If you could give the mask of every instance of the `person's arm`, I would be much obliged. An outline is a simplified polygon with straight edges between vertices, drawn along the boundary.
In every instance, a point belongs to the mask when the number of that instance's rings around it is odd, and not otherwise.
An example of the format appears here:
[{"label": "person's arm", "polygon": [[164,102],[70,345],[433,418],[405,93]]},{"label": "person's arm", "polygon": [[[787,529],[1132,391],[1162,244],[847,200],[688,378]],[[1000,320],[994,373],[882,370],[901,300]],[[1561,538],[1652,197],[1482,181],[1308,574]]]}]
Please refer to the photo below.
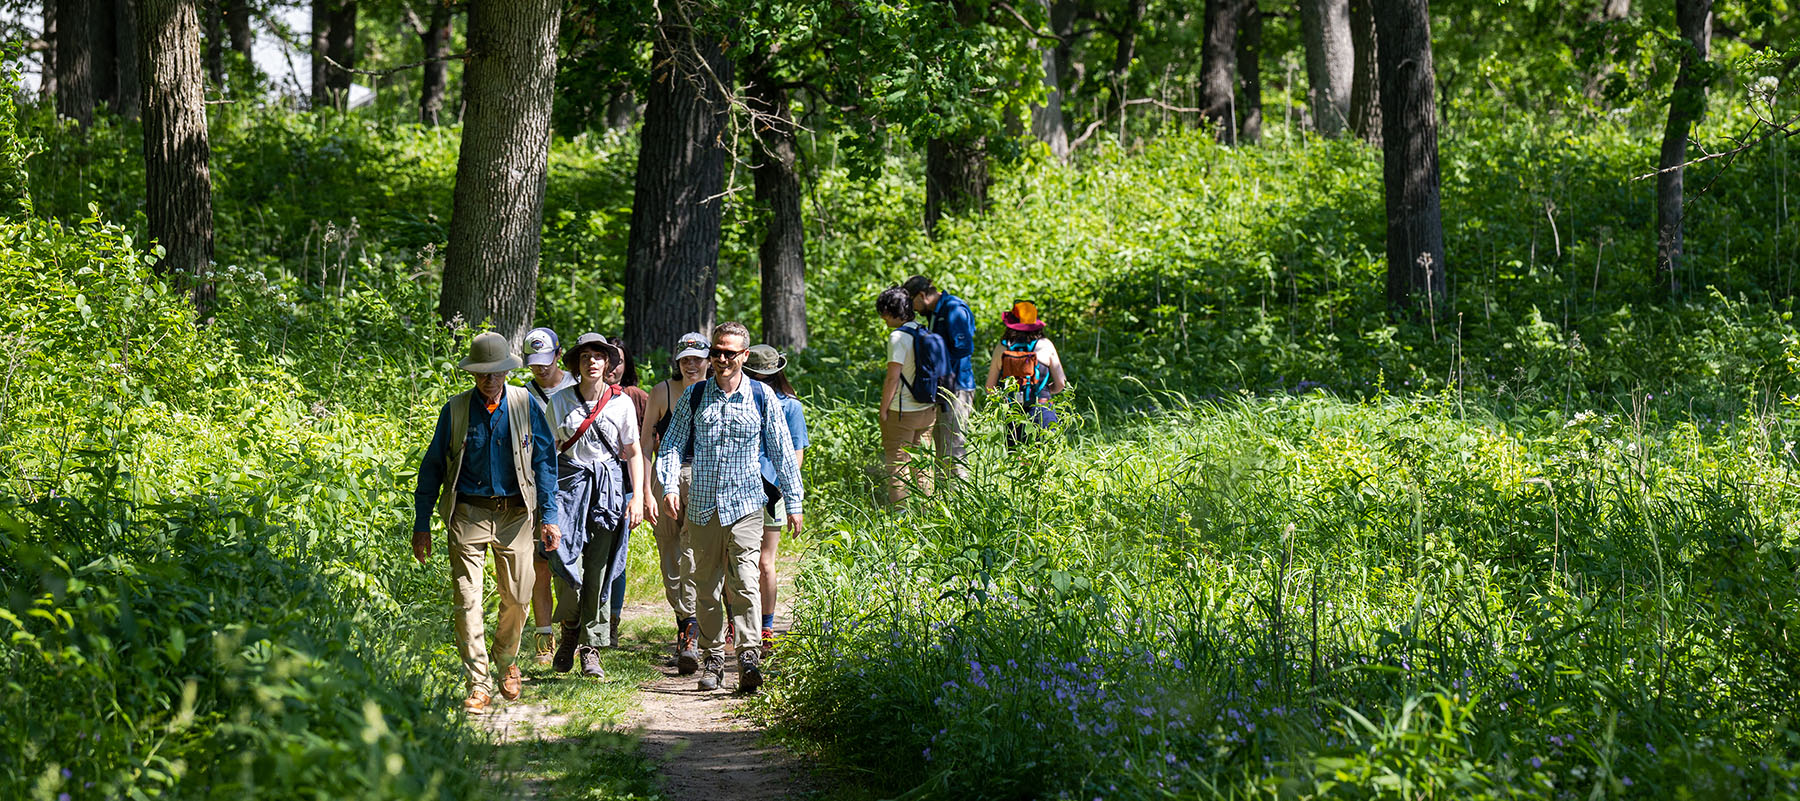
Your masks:
[{"label": "person's arm", "polygon": [[[670,398],[672,409],[670,424],[657,449],[655,467],[658,479],[663,488],[667,505],[671,513],[678,516],[681,511],[678,491],[681,463],[680,453],[687,446],[689,422],[689,405],[685,395],[680,399]],[[701,383],[688,387],[688,392],[703,391],[705,384]]]},{"label": "person's arm", "polygon": [[959,304],[948,314],[948,327],[952,335],[950,346],[956,354],[972,355],[974,351],[974,333],[975,325],[972,313],[966,304]]},{"label": "person's arm", "polygon": [[441,490],[445,471],[445,455],[450,440],[449,410],[447,405],[440,413],[431,439],[420,464],[415,492],[415,523],[413,529],[413,550],[416,559],[422,563],[431,555],[430,518]]},{"label": "person's arm", "polygon": [[879,415],[880,420],[885,421],[896,396],[901,382],[902,363],[889,361],[888,364],[882,392]]},{"label": "person's arm", "polygon": [[770,454],[775,466],[786,509],[789,528],[796,533],[800,531],[802,524],[802,504],[804,493],[799,467],[792,448],[792,439],[786,423],[786,416],[772,390],[758,386],[751,390],[767,393],[767,402],[764,407],[762,430],[762,445],[764,454]]},{"label": "person's arm", "polygon": [[1044,395],[1054,395],[1060,393],[1066,386],[1066,377],[1060,357],[1054,345],[1047,338],[1040,343],[1040,349],[1049,348],[1045,364],[1050,373],[1050,381],[1044,391]]},{"label": "person's arm", "polygon": [[672,390],[666,381],[658,385],[664,391],[660,393],[656,392],[654,386],[649,395],[644,418],[640,421],[639,442],[646,443],[643,447],[648,451],[646,458],[655,454],[658,446],[658,440],[654,427],[654,421],[660,418],[667,407],[667,397]]},{"label": "person's arm", "polygon": [[557,457],[555,443],[543,411],[535,404],[527,404],[530,421],[532,444],[532,467],[536,480],[537,508],[540,514],[538,531],[547,549],[554,551],[560,543],[560,532],[557,502]]},{"label": "person's arm", "polygon": [[989,368],[984,386],[986,391],[991,392],[997,388],[1002,362],[1002,345],[996,344],[991,352]]},{"label": "person's arm", "polygon": [[646,480],[644,473],[645,464],[642,453],[636,442],[624,443],[620,450],[620,456],[626,460],[631,477],[631,488],[632,496],[628,506],[628,530],[635,527],[645,519]]}]

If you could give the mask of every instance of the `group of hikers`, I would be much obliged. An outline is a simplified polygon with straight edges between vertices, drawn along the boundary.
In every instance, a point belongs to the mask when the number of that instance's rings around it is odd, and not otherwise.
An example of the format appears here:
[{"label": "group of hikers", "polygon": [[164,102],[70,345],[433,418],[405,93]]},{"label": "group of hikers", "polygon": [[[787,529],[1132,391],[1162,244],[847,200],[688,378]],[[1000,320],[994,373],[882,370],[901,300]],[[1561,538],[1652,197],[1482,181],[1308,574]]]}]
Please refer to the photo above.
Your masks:
[{"label": "group of hikers", "polygon": [[[460,365],[475,385],[444,404],[418,472],[412,545],[415,558],[424,564],[432,554],[431,514],[444,524],[451,569],[455,635],[467,682],[466,711],[483,714],[497,692],[508,700],[519,698],[524,680],[517,659],[529,609],[535,628],[535,660],[556,670],[604,678],[599,651],[618,644],[630,532],[643,522],[652,525],[666,600],[675,618],[674,663],[680,675],[699,673],[700,691],[722,687],[727,642],[735,648],[740,692],[754,692],[763,682],[765,653],[773,639],[777,556],[783,527],[797,533],[803,524],[801,463],[808,441],[803,409],[786,374],[787,358],[769,344],[752,345],[744,325],[732,321],[676,341],[670,376],[647,392],[639,387],[635,360],[618,340],[586,332],[565,349],[553,329],[537,328],[525,335],[523,361],[502,334],[477,335]],[[930,492],[932,468],[910,462],[930,431],[940,460],[966,476],[964,436],[973,404],[974,319],[966,303],[916,276],[879,294],[875,310],[890,329],[879,415],[889,502],[904,501],[912,486]],[[1011,378],[1010,396],[1031,423],[1048,428],[1057,418],[1048,400],[1067,384],[1063,368],[1032,303],[1019,301],[1001,317],[1007,333],[994,348],[985,386],[991,392]],[[482,607],[486,553],[493,551],[500,610],[490,664]],[[523,365],[533,377],[524,387],[507,381]],[[1024,423],[1015,423],[1008,443],[1022,438]]]}]

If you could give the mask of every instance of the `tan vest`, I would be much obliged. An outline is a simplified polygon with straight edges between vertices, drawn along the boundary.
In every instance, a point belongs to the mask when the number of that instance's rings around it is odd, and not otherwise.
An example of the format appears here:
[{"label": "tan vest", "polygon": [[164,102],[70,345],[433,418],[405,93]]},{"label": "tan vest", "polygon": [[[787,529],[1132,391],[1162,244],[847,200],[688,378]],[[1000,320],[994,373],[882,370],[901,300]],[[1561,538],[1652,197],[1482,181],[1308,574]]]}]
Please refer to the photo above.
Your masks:
[{"label": "tan vest", "polygon": [[[534,449],[529,415],[532,411],[530,396],[525,388],[508,384],[505,389],[504,401],[507,405],[512,453],[517,481],[526,508],[535,518],[537,510],[536,477],[532,465]],[[445,478],[437,505],[440,518],[446,526],[451,522],[456,504],[456,487],[462,465],[469,427],[470,402],[475,390],[471,389],[455,396],[448,403],[451,427],[450,447],[446,452]]]}]

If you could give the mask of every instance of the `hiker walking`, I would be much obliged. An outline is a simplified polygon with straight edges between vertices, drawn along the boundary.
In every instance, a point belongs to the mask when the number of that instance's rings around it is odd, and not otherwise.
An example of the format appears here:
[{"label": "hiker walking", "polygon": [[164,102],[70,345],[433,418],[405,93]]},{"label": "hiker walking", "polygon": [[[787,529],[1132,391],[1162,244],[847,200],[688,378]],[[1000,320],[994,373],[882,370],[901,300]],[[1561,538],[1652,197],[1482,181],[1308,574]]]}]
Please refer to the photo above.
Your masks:
[{"label": "hiker walking", "polygon": [[[796,470],[802,466],[804,450],[809,443],[803,409],[792,384],[786,375],[787,358],[771,345],[759,344],[750,349],[743,369],[754,379],[770,386],[779,401],[789,434]],[[761,605],[761,636],[765,652],[771,648],[777,595],[776,565],[782,529],[786,519],[786,498],[778,496],[764,503],[763,528],[759,560],[759,578]],[[775,463],[764,453],[760,471],[766,487],[778,484]]]},{"label": "hiker walking", "polygon": [[945,386],[939,388],[947,393],[933,427],[933,438],[939,459],[952,461],[957,476],[967,478],[965,432],[972,409],[976,386],[972,368],[972,356],[975,346],[975,320],[969,307],[961,298],[939,290],[927,276],[915,275],[908,279],[903,286],[909,294],[912,308],[925,316],[927,328],[943,338],[949,363]]},{"label": "hiker walking", "polygon": [[913,464],[908,449],[920,446],[932,430],[938,414],[938,407],[932,402],[920,400],[913,391],[920,384],[916,337],[930,332],[914,320],[913,306],[906,289],[896,286],[883,291],[877,298],[876,307],[879,316],[890,329],[887,344],[887,365],[879,410],[879,419],[889,504],[898,504],[909,496],[909,485],[899,476],[903,467],[909,467],[912,481],[923,494],[930,494],[932,486],[931,470]]},{"label": "hiker walking", "polygon": [[415,494],[414,557],[423,564],[432,554],[430,518],[434,505],[446,528],[454,607],[453,626],[465,673],[468,694],[463,705],[471,714],[487,711],[494,690],[483,619],[483,581],[486,551],[493,550],[500,608],[491,661],[503,676],[498,690],[508,701],[520,696],[522,680],[516,657],[533,587],[531,564],[534,526],[546,549],[560,545],[554,448],[544,416],[529,399],[528,389],[507,384],[507,373],[522,365],[504,336],[489,332],[476,336],[459,368],[473,375],[474,389],[454,396],[440,411],[432,439],[421,461]]},{"label": "hiker walking", "polygon": [[[561,368],[560,362],[562,355],[558,337],[552,329],[540,326],[527,333],[524,340],[525,363],[534,378],[526,387],[540,411],[547,414],[550,395],[575,383],[575,376]],[[540,665],[551,665],[555,648],[553,623],[554,591],[550,565],[541,553],[533,558],[534,579],[531,605],[535,628],[534,641],[534,661]]]},{"label": "hiker walking", "polygon": [[[635,362],[621,337],[613,337],[608,340],[620,357],[608,372],[605,380],[608,385],[615,387],[632,402],[639,422],[647,418],[648,393],[639,386]],[[627,589],[628,578],[624,562],[620,562],[608,594],[611,605],[611,642],[613,647],[619,646],[619,630]],[[644,498],[641,508],[645,510],[642,519],[654,523],[654,494],[645,495],[636,491],[648,483],[637,478],[646,472],[635,467],[629,471],[625,481],[628,491],[626,498],[628,504],[637,498]],[[631,531],[627,529],[619,548],[628,552]],[[639,445],[641,467],[647,465],[644,446]]]},{"label": "hiker walking", "polygon": [[633,403],[604,379],[615,363],[622,362],[623,354],[600,334],[583,334],[564,356],[565,364],[579,381],[550,398],[550,427],[558,442],[558,504],[564,523],[562,541],[551,562],[558,579],[557,615],[562,630],[552,667],[560,673],[570,670],[578,658],[584,676],[604,677],[597,650],[613,644],[614,629],[610,596],[614,576],[623,572],[628,531],[642,519],[642,491],[627,482],[632,478],[641,479],[645,471],[638,448],[639,427]]},{"label": "hiker walking", "polygon": [[[678,483],[665,485],[659,476],[662,459],[657,457],[657,469],[650,470],[649,485],[653,500],[650,513],[666,598],[675,617],[677,666],[680,675],[690,675],[699,669],[696,593],[693,575],[693,550],[684,530],[684,522],[674,509],[660,504],[671,489],[686,501],[692,470],[685,458],[679,462]],[[642,423],[641,439],[645,452],[654,456],[659,454],[662,437],[670,425],[675,400],[681,397],[687,388],[706,379],[709,342],[703,334],[691,333],[682,336],[676,344],[673,361],[675,374],[653,387]]]},{"label": "hiker walking", "polygon": [[708,353],[713,379],[691,386],[675,403],[672,419],[658,450],[657,471],[664,488],[677,486],[681,467],[677,454],[692,453],[691,483],[685,504],[677,493],[665,491],[665,503],[678,514],[684,513],[693,553],[701,645],[705,655],[699,690],[717,690],[723,682],[725,613],[723,608],[728,594],[735,625],[740,691],[751,692],[761,685],[759,556],[763,505],[768,499],[756,464],[766,454],[774,464],[790,530],[798,532],[802,525],[802,485],[784,415],[770,387],[745,378],[742,367],[748,347],[748,332],[740,323],[728,322],[715,328]]},{"label": "hiker walking", "polygon": [[[1006,331],[1002,340],[993,349],[985,385],[987,391],[994,392],[1004,377],[1015,387],[1010,401],[1017,404],[1026,418],[1042,429],[1048,429],[1059,420],[1050,399],[1066,387],[1066,377],[1063,365],[1054,345],[1043,333],[1046,324],[1039,316],[1036,306],[1029,301],[1019,301],[1001,317]],[[1025,438],[1025,430],[1023,424],[1013,424],[1009,430],[1008,445],[1016,445]]]}]

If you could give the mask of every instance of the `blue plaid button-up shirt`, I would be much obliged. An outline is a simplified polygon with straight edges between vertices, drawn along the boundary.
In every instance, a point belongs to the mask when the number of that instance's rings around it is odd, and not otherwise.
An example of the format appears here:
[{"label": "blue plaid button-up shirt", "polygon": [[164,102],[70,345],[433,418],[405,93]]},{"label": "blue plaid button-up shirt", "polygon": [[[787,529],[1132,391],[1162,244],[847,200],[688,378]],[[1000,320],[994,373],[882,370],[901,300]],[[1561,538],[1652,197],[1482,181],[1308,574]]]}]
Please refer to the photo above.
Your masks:
[{"label": "blue plaid button-up shirt", "polygon": [[[682,453],[687,446],[691,427],[694,441],[691,484],[686,506],[687,521],[703,525],[716,517],[719,525],[727,525],[761,509],[766,501],[759,464],[765,454],[773,461],[788,514],[802,514],[803,488],[782,406],[772,389],[744,375],[735,391],[723,392],[715,379],[693,384],[673,406],[670,424],[661,442],[656,461],[657,476],[664,487],[678,487]],[[697,421],[690,414],[692,393],[702,392]],[[761,413],[751,391],[765,393]]]}]

